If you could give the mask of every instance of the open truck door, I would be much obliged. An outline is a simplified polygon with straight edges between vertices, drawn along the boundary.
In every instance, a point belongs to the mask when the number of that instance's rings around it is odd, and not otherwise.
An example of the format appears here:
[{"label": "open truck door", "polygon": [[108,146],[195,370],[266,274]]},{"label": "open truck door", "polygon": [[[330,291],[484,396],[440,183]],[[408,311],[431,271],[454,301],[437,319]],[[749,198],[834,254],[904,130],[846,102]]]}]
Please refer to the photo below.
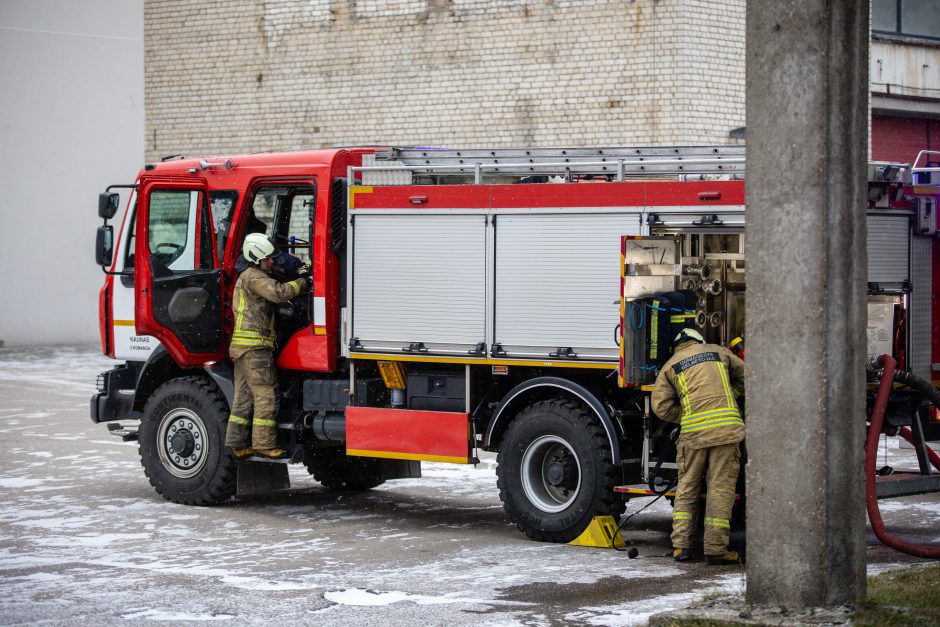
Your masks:
[{"label": "open truck door", "polygon": [[142,181],[139,191],[135,253],[135,319],[137,333],[151,335],[159,340],[179,365],[186,367],[199,366],[222,357],[225,349],[223,328],[221,274],[219,266],[207,185],[205,179],[156,177]]}]

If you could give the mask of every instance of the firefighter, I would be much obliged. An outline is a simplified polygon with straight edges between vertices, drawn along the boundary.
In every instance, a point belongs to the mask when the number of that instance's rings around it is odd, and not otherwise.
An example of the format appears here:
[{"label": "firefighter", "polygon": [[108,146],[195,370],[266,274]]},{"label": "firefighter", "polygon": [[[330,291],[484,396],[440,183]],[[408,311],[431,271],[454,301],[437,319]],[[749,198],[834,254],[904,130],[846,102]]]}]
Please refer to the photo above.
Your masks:
[{"label": "firefighter", "polygon": [[744,439],[745,427],[735,396],[744,391],[745,363],[726,348],[706,343],[701,334],[692,329],[684,329],[674,338],[674,355],[663,366],[657,378],[651,398],[653,411],[660,419],[681,424],[677,452],[678,483],[674,505],[672,534],[673,556],[676,561],[685,562],[691,560],[691,543],[696,507],[699,502],[701,483],[704,475],[707,482],[707,493],[704,522],[704,551],[707,563],[714,565],[739,563],[738,552],[728,550],[731,515],[740,465],[740,442]]},{"label": "firefighter", "polygon": [[274,458],[283,456],[283,451],[276,446],[275,397],[276,375],[274,364],[275,333],[274,328],[274,310],[276,304],[292,299],[309,288],[309,280],[303,277],[282,284],[270,276],[276,247],[263,234],[251,233],[245,237],[242,252],[249,265],[239,276],[234,289],[232,301],[235,323],[229,353],[234,361],[234,379],[235,391],[224,444],[231,448],[235,457],[243,457],[252,453]]}]

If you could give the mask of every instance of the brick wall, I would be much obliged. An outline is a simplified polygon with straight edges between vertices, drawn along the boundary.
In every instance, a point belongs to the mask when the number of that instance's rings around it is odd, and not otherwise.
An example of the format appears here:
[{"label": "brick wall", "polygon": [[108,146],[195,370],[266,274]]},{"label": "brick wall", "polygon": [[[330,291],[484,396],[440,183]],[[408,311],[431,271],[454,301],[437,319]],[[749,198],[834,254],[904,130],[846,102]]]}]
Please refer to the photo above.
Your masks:
[{"label": "brick wall", "polygon": [[728,131],[744,125],[744,0],[287,0],[263,2],[247,0],[192,1],[145,0],[146,152],[148,161],[170,154],[198,155],[315,148],[340,144],[383,144],[511,147],[730,143]]}]

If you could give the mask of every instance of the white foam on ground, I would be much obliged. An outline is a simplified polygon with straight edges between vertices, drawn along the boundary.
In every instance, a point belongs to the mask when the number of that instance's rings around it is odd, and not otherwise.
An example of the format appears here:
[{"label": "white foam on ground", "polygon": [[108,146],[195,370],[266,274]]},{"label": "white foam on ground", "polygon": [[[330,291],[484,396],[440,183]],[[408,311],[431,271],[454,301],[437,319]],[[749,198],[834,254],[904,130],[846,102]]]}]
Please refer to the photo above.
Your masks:
[{"label": "white foam on ground", "polygon": [[327,592],[323,595],[327,600],[340,605],[363,606],[382,606],[402,602],[409,602],[421,605],[436,605],[458,603],[489,603],[484,601],[446,596],[430,596],[418,595],[395,591],[387,592],[379,592],[369,589],[357,589],[353,588]]},{"label": "white foam on ground", "polygon": [[12,489],[28,488],[38,486],[44,483],[44,480],[13,477],[2,477],[0,480],[0,488],[14,488]]},{"label": "white foam on ground", "polygon": [[205,614],[184,612],[155,609],[148,609],[140,611],[122,615],[122,618],[129,620],[140,620],[163,621],[181,622],[188,621],[211,621],[228,620],[236,618],[234,615],[222,614]]}]

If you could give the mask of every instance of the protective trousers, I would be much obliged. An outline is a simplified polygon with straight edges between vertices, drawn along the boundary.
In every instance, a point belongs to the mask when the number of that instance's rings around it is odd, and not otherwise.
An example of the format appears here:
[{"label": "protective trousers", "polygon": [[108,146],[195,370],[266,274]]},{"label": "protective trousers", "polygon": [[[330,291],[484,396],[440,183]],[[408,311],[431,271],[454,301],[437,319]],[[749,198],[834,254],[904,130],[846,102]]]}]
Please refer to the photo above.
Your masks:
[{"label": "protective trousers", "polygon": [[276,449],[275,395],[276,377],[273,354],[270,349],[258,348],[246,352],[234,360],[234,383],[235,391],[227,428],[225,445],[235,449],[251,447],[255,449]]},{"label": "protective trousers", "polygon": [[695,449],[683,444],[680,439],[677,452],[677,461],[679,477],[673,511],[672,543],[674,548],[691,548],[691,542],[703,475],[707,482],[707,492],[704,523],[704,553],[709,556],[720,556],[726,552],[729,540],[732,508],[734,504],[736,484],[740,467],[740,443],[735,443]]}]

